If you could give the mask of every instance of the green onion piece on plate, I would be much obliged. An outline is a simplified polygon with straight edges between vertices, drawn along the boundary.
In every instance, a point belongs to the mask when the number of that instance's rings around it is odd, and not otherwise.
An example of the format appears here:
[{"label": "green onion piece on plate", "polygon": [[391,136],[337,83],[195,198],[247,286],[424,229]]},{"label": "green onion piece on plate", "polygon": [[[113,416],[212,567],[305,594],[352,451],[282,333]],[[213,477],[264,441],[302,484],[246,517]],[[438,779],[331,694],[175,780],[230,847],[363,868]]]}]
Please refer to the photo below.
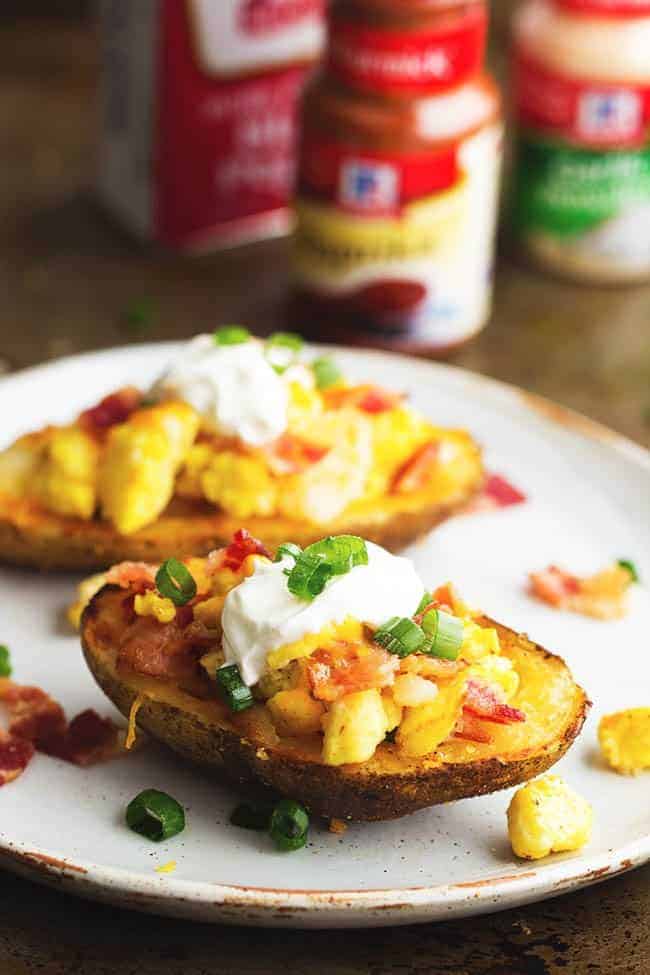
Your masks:
[{"label": "green onion piece on plate", "polygon": [[426,638],[422,628],[408,618],[395,616],[376,630],[373,638],[375,642],[394,655],[403,658],[419,651],[424,646]]},{"label": "green onion piece on plate", "polygon": [[286,557],[289,556],[296,560],[297,560],[303,551],[301,547],[293,543],[283,543],[278,548],[274,560],[275,564],[281,561]]},{"label": "green onion piece on plate", "polygon": [[243,801],[234,809],[230,817],[230,823],[235,826],[240,828],[257,831],[265,831],[269,830],[271,815],[274,809],[271,803],[257,803],[250,801]]},{"label": "green onion piece on plate", "polygon": [[312,366],[316,383],[318,389],[326,389],[338,383],[342,378],[343,374],[334,360],[329,357],[320,357],[313,361]]},{"label": "green onion piece on plate", "polygon": [[293,800],[283,799],[276,805],[271,816],[269,831],[270,835],[278,850],[286,852],[297,850],[305,846],[309,827],[309,817],[303,806]]},{"label": "green onion piece on plate", "polygon": [[637,569],[635,563],[629,560],[623,559],[619,559],[617,564],[623,569],[625,569],[630,574],[633,583],[640,583],[640,577]]},{"label": "green onion piece on plate", "polygon": [[126,822],[131,830],[155,842],[160,842],[176,835],[183,831],[185,827],[185,815],[183,807],[173,798],[166,793],[153,789],[149,789],[142,792],[129,803],[126,810]]},{"label": "green onion piece on plate", "polygon": [[232,712],[244,711],[253,705],[254,701],[250,688],[243,681],[237,664],[221,666],[216,673],[216,680],[223,698]]},{"label": "green onion piece on plate", "polygon": [[0,677],[3,678],[10,677],[12,673],[12,668],[9,648],[4,645],[0,645]]},{"label": "green onion piece on plate", "polygon": [[161,595],[169,599],[177,606],[183,606],[193,599],[197,592],[196,582],[190,572],[184,564],[174,558],[170,558],[161,565],[155,577],[156,586]]},{"label": "green onion piece on plate", "polygon": [[422,649],[422,653],[453,661],[457,661],[464,638],[464,625],[462,620],[441,610],[432,609],[422,618],[422,628],[426,637],[426,644]]},{"label": "green onion piece on plate", "polygon": [[232,345],[243,344],[249,341],[251,337],[250,332],[246,328],[239,326],[225,326],[214,331],[214,340],[217,345],[222,346],[228,346]]},{"label": "green onion piece on plate", "polygon": [[297,558],[295,566],[290,570],[285,570],[288,576],[288,589],[298,597],[310,601],[321,593],[330,579],[335,576],[347,574],[353,567],[368,564],[368,554],[365,541],[358,536],[343,535],[328,537],[305,548]]}]

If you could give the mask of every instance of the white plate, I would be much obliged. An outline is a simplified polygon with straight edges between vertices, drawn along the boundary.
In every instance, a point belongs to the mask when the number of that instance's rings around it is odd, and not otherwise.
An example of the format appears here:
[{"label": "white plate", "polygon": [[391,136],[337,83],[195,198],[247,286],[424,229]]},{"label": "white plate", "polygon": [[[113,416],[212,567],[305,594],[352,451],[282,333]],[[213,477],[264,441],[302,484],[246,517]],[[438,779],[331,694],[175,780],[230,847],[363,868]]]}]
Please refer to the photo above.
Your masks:
[{"label": "white plate", "polygon": [[[485,446],[488,468],[506,475],[530,496],[527,505],[451,521],[411,551],[425,581],[435,584],[453,577],[470,599],[494,616],[565,656],[596,703],[583,734],[557,770],[595,806],[593,841],[583,851],[532,864],[516,861],[507,842],[505,813],[510,797],[508,792],[425,811],[394,823],[353,826],[341,837],[316,828],[305,851],[287,856],[272,851],[265,837],[228,826],[236,796],[154,746],[125,759],[85,771],[39,755],[22,778],[0,791],[0,863],[10,869],[77,894],[143,910],[210,921],[258,925],[354,927],[422,922],[501,909],[552,896],[610,877],[650,859],[649,776],[629,779],[606,770],[598,756],[595,733],[599,715],[610,710],[650,703],[650,604],[644,589],[636,588],[631,615],[622,622],[600,623],[552,611],[530,600],[523,591],[527,572],[553,561],[581,571],[593,570],[623,556],[636,560],[644,578],[650,578],[650,457],[645,451],[579,416],[482,377],[444,366],[381,354],[339,350],[338,359],[354,375],[412,392],[414,402],[440,424],[468,426]],[[12,648],[16,680],[40,685],[64,703],[69,715],[87,707],[113,711],[84,668],[77,639],[61,623],[60,610],[70,598],[73,579],[5,569],[0,572],[3,611],[0,641]],[[0,412],[5,440],[49,420],[61,421],[123,382],[147,383],[173,354],[173,344],[114,350],[70,359],[12,376],[0,382]],[[173,794],[188,810],[187,832],[162,846],[149,844],[123,826],[124,805],[141,789],[154,786]],[[158,874],[155,868],[173,859],[178,864],[174,873]]]}]

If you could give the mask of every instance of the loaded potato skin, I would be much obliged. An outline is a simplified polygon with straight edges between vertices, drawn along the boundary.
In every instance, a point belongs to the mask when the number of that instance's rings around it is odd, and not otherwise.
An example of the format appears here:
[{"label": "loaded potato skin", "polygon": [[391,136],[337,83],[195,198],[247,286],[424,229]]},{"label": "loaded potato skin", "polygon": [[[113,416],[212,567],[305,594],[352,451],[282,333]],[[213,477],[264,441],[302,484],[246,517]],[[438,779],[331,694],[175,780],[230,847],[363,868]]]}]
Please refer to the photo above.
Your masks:
[{"label": "loaded potato skin", "polygon": [[[370,821],[397,818],[426,807],[513,786],[546,771],[567,751],[581,729],[590,703],[562,660],[507,628],[479,615],[464,624],[478,660],[442,661],[418,653],[401,659],[366,641],[350,656],[355,631],[352,622],[324,633],[321,638],[291,643],[273,658],[284,667],[265,675],[253,689],[255,699],[247,709],[235,714],[216,690],[214,675],[223,662],[221,613],[225,595],[201,595],[201,560],[191,560],[199,585],[193,623],[186,607],[179,611],[177,623],[163,624],[134,614],[132,587],[105,586],[93,598],[82,616],[82,642],[86,660],[97,682],[125,716],[137,705],[137,725],[187,759],[241,786],[266,789],[297,799],[324,817]],[[417,724],[416,748],[407,718],[430,706],[418,696],[430,670],[441,676],[433,699],[450,702],[446,671],[459,670],[468,677],[467,692],[445,730]],[[162,644],[156,635],[154,657],[141,664],[148,633],[162,634],[165,625],[175,627],[191,625],[194,640],[206,637],[210,646],[194,645],[184,662],[177,654],[177,629]],[[256,572],[250,563],[235,582],[235,589]],[[344,654],[345,668],[338,672],[336,653]],[[496,684],[503,679],[501,690],[496,696]],[[496,640],[498,655],[489,649]],[[195,612],[204,602],[205,612]],[[306,672],[310,682],[300,682]]]}]

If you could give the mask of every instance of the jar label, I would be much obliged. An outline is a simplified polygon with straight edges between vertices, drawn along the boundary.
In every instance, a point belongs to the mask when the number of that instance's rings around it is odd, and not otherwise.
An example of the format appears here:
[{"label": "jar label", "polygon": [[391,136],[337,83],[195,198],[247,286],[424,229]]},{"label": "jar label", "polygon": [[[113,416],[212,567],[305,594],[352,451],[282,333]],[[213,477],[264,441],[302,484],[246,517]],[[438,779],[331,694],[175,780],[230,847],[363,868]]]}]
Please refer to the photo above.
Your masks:
[{"label": "jar label", "polygon": [[524,53],[519,53],[515,65],[515,85],[518,120],[522,124],[588,148],[620,148],[640,146],[646,143],[650,126],[650,85],[621,84],[571,79],[549,70]]},{"label": "jar label", "polygon": [[332,18],[329,51],[329,69],[348,84],[368,90],[409,94],[431,93],[459,84],[480,70],[484,58],[487,29],[487,13],[485,6],[477,6],[437,30],[405,31],[383,30]]},{"label": "jar label", "polygon": [[419,157],[385,153],[357,154],[339,147],[311,145],[303,148],[304,160],[317,160],[320,148],[326,164],[320,178],[315,180],[313,166],[306,167],[297,206],[294,263],[299,289],[332,302],[341,301],[370,310],[372,320],[423,344],[445,346],[464,341],[482,326],[489,310],[493,243],[503,128],[495,124],[441,152],[430,152]]},{"label": "jar label", "polygon": [[650,269],[650,147],[612,152],[585,149],[565,144],[545,141],[528,132],[520,139],[515,200],[515,223],[531,249],[551,261],[561,260],[567,268],[605,274],[612,270],[634,274]]}]

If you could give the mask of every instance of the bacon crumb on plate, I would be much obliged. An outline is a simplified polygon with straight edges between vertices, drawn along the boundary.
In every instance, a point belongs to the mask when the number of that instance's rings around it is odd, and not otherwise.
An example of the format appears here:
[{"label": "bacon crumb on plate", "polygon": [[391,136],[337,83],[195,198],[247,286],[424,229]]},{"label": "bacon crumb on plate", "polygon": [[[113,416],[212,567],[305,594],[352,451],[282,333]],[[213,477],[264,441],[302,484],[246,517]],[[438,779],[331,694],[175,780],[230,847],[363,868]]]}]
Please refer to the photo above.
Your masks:
[{"label": "bacon crumb on plate", "polygon": [[487,477],[482,493],[466,507],[465,512],[470,514],[486,512],[521,504],[527,501],[527,496],[502,476],[497,474],[492,474]]},{"label": "bacon crumb on plate", "polygon": [[634,580],[629,570],[616,563],[590,577],[579,577],[553,564],[541,571],[529,573],[529,591],[532,596],[556,609],[569,611],[602,620],[619,619],[627,613],[627,594]]}]

